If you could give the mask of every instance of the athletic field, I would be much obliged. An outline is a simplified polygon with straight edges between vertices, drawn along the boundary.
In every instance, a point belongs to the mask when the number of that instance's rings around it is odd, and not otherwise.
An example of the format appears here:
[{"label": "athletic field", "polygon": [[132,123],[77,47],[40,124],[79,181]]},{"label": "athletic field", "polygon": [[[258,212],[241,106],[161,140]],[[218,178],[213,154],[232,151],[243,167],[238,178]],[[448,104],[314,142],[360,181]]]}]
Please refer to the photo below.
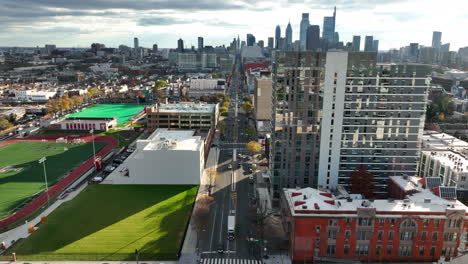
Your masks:
[{"label": "athletic field", "polygon": [[[38,163],[39,159],[46,155],[46,169],[48,184],[49,188],[60,179],[93,155],[92,143],[73,143],[37,142],[25,142],[17,142],[6,145],[0,147],[0,219],[10,215],[15,208],[36,193],[43,191],[45,187],[43,165]],[[95,142],[96,152],[106,145],[105,143]]]},{"label": "athletic field", "polygon": [[108,117],[106,118],[113,117],[117,117],[119,125],[124,124],[134,116],[134,115],[143,110],[146,105],[126,104],[98,104],[91,107],[83,109],[83,110],[77,113],[70,114],[68,117],[103,117],[101,118]]},{"label": "athletic field", "polygon": [[181,247],[185,231],[197,191],[198,186],[176,185],[100,185],[89,185],[85,190],[72,200],[63,204],[48,217],[48,222],[39,226],[38,230],[29,237],[20,241],[0,258],[5,258],[15,251],[19,260],[64,261],[77,261],[86,260],[90,261],[135,260],[134,251],[138,248],[140,260],[176,260]]}]

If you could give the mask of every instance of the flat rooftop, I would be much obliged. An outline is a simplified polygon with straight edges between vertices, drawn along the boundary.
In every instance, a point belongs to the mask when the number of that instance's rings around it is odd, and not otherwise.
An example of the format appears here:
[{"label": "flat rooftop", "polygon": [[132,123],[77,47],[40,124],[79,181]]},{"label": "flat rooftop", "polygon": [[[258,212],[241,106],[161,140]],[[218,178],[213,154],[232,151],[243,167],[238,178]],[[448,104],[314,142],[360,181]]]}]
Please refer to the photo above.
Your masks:
[{"label": "flat rooftop", "polygon": [[422,139],[423,146],[423,150],[442,150],[450,148],[458,149],[462,148],[463,150],[464,148],[468,149],[468,142],[458,139],[448,134],[435,131],[431,131],[425,130]]},{"label": "flat rooftop", "polygon": [[457,171],[462,172],[468,172],[468,159],[466,156],[459,153],[452,151],[449,150],[445,151],[421,151],[424,153],[430,153],[432,156],[432,158],[438,160],[442,165],[447,166],[455,170],[457,167]]},{"label": "flat rooftop", "polygon": [[211,113],[214,111],[216,104],[193,104],[195,103],[185,104],[180,103],[176,104],[164,104],[157,106],[157,111],[161,113],[173,113],[175,112],[180,113]]},{"label": "flat rooftop", "polygon": [[169,150],[182,150],[199,151],[203,146],[203,141],[200,136],[194,136],[196,130],[178,130],[158,129],[145,140],[138,140],[136,145],[143,145],[143,151],[160,150],[166,149]]},{"label": "flat rooftop", "polygon": [[[334,214],[342,214],[346,211],[357,211],[358,208],[373,208],[380,217],[399,217],[394,214],[399,212],[430,213],[437,213],[446,212],[447,209],[454,210],[464,210],[468,213],[468,208],[462,203],[457,200],[449,200],[441,198],[422,186],[420,182],[415,183],[402,177],[392,176],[397,183],[405,187],[418,190],[419,192],[409,195],[407,199],[403,200],[381,199],[372,201],[365,199],[350,199],[340,198],[329,192],[312,188],[294,189],[284,189],[284,194],[293,216],[312,216],[323,215],[327,213]],[[434,219],[434,214],[426,216]],[[394,213],[385,216],[385,213]],[[419,180],[422,178],[414,177]]]}]

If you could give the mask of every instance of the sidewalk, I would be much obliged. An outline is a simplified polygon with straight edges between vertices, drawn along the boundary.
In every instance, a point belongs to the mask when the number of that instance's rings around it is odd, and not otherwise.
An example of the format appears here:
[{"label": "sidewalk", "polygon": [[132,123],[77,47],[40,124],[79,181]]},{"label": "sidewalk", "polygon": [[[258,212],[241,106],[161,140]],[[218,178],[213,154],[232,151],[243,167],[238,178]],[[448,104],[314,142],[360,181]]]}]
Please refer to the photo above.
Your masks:
[{"label": "sidewalk", "polygon": [[51,205],[42,213],[31,221],[21,225],[13,229],[6,232],[0,234],[0,243],[4,241],[6,244],[7,248],[11,246],[11,241],[16,241],[21,238],[25,238],[29,236],[28,228],[31,224],[34,226],[40,222],[43,216],[47,216],[51,213],[62,204],[72,199],[80,193],[88,185],[85,183],[79,187],[79,188],[72,192],[64,199],[60,200],[56,200],[56,202]]},{"label": "sidewalk", "polygon": [[181,255],[179,259],[179,263],[188,264],[194,264],[198,263],[199,257],[197,251],[197,235],[195,231],[195,225],[193,222],[195,211],[197,207],[197,202],[200,196],[206,193],[208,184],[210,180],[209,175],[210,171],[217,169],[217,159],[219,158],[219,154],[220,150],[216,147],[212,147],[209,154],[207,159],[205,169],[201,181],[193,211],[192,212],[192,216],[188,227],[186,233],[183,246],[181,251]]}]

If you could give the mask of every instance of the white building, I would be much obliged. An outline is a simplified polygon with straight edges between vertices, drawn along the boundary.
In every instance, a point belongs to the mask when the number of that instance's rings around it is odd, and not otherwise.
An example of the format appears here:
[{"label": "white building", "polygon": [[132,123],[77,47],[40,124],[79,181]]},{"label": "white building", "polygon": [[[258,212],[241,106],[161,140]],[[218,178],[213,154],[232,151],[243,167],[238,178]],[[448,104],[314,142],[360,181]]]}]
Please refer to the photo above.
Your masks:
[{"label": "white building", "polygon": [[56,95],[57,92],[53,91],[45,91],[25,90],[15,90],[14,92],[15,96],[14,100],[23,101],[46,101],[52,98]]},{"label": "white building", "polygon": [[204,142],[200,136],[194,136],[195,130],[179,130],[157,129],[148,139],[136,141],[136,150],[128,158],[122,166],[128,168],[128,176],[120,172],[123,169],[119,169],[109,176],[106,182],[116,184],[191,184],[198,185],[200,183],[204,168]]},{"label": "white building", "polygon": [[207,70],[212,69],[217,67],[217,55],[214,53],[177,53],[177,66],[179,70]]},{"label": "white building", "polygon": [[112,128],[117,126],[117,118],[84,117],[70,117],[58,123],[61,126],[56,129],[69,130],[86,130],[88,131],[92,129],[97,130],[103,131],[107,131]]},{"label": "white building", "polygon": [[224,93],[224,92],[226,81],[225,79],[212,79],[196,78],[192,78],[190,81],[189,95],[192,96],[199,97],[197,96],[210,95]]},{"label": "white building", "polygon": [[431,131],[425,131],[422,142],[423,150],[421,153],[421,158],[419,168],[419,176],[424,177],[441,177],[443,185],[452,186],[456,186],[459,194],[468,192],[468,143],[458,139],[448,134]]}]

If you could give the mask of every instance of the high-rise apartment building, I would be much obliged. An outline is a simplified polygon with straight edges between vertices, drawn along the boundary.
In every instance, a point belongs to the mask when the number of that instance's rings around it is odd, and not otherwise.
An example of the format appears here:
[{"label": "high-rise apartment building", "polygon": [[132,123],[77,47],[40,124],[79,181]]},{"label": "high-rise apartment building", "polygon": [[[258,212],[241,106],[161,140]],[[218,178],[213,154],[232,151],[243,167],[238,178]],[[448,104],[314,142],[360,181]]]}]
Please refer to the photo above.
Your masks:
[{"label": "high-rise apartment building", "polygon": [[136,51],[139,47],[139,40],[136,36],[134,39],[134,48]]},{"label": "high-rise apartment building", "polygon": [[377,194],[385,192],[386,182],[389,176],[416,175],[428,90],[426,75],[429,71],[429,67],[418,65],[376,65],[377,56],[375,52],[280,52],[275,55],[273,82],[273,112],[272,121],[273,134],[271,159],[273,198],[277,200],[280,189],[301,186],[320,187],[334,189],[339,184],[347,186],[350,174],[362,164],[374,175],[374,181],[378,188]]},{"label": "high-rise apartment building", "polygon": [[300,39],[299,37],[300,42],[301,50],[304,50],[306,46],[307,32],[308,27],[310,26],[309,17],[309,13],[303,13],[300,25]]},{"label": "high-rise apartment building", "polygon": [[177,43],[177,49],[179,52],[183,52],[184,50],[184,43],[182,39],[180,38]]},{"label": "high-rise apartment building", "polygon": [[355,51],[360,51],[360,47],[361,37],[359,36],[353,36],[352,46],[352,50]]},{"label": "high-rise apartment building", "polygon": [[292,28],[290,22],[289,22],[286,28],[285,36],[286,42],[286,49],[289,50],[291,49],[292,45]]},{"label": "high-rise apartment building", "polygon": [[378,52],[379,44],[379,40],[374,39],[373,42],[372,47],[372,51]]},{"label": "high-rise apartment building", "polygon": [[440,49],[441,45],[441,40],[442,32],[435,31],[433,32],[432,41],[432,48],[436,49],[436,50]]},{"label": "high-rise apartment building", "polygon": [[153,53],[154,53],[158,52],[158,45],[157,44],[153,44],[153,50],[152,48]]},{"label": "high-rise apartment building", "polygon": [[275,48],[278,49],[279,49],[281,36],[281,29],[279,25],[278,24],[275,30]]},{"label": "high-rise apartment building", "polygon": [[365,36],[364,51],[368,52],[373,51],[373,36]]},{"label": "high-rise apartment building", "polygon": [[198,51],[202,51],[204,48],[204,41],[203,37],[198,37]]},{"label": "high-rise apartment building", "polygon": [[317,25],[312,25],[308,27],[307,31],[306,46],[306,50],[313,51],[317,51],[320,47],[320,27]]},{"label": "high-rise apartment building", "polygon": [[274,47],[274,38],[272,37],[268,37],[268,48],[273,49]]},{"label": "high-rise apartment building", "polygon": [[254,35],[249,33],[246,38],[247,46],[254,46],[254,45],[256,41],[256,39]]}]

